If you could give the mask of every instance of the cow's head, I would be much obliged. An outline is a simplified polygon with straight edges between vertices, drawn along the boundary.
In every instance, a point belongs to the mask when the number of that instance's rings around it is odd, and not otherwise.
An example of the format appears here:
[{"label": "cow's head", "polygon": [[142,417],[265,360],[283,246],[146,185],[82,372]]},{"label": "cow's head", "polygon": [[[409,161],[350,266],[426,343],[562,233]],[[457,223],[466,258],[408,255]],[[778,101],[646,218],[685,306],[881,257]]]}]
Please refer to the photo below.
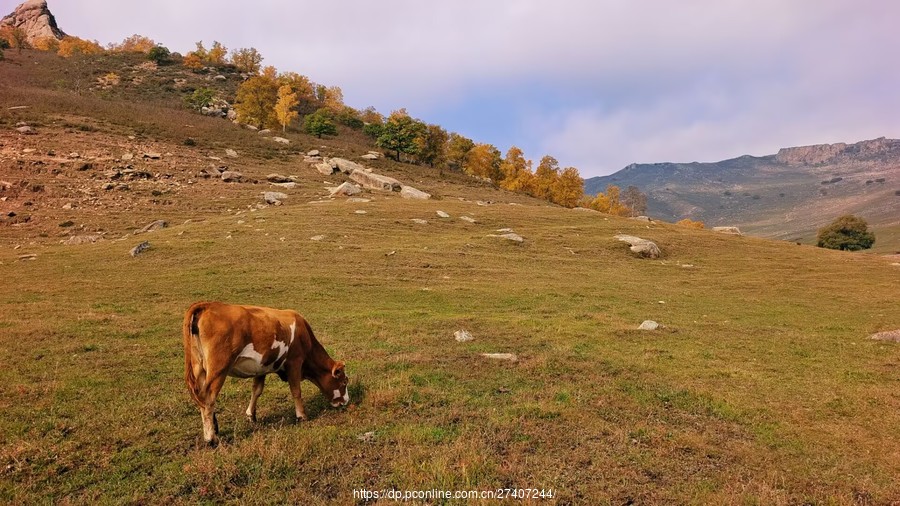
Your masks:
[{"label": "cow's head", "polygon": [[345,367],[343,362],[339,361],[333,364],[331,370],[323,374],[319,378],[318,385],[322,392],[330,401],[332,407],[337,407],[347,405],[350,399],[347,389],[348,383],[348,379],[345,373]]}]

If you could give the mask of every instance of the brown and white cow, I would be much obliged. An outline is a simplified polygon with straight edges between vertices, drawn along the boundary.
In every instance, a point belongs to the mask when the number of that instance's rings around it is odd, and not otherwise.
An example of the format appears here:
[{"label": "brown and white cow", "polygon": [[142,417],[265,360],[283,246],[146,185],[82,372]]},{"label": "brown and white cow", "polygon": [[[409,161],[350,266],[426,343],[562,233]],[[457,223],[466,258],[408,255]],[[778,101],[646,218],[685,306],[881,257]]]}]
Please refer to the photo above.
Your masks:
[{"label": "brown and white cow", "polygon": [[257,401],[263,390],[266,375],[273,373],[289,383],[298,422],[306,419],[300,388],[302,380],[307,379],[316,385],[335,407],[349,403],[348,382],[343,362],[334,361],[315,337],[311,328],[304,318],[295,311],[211,302],[200,302],[192,304],[185,314],[183,324],[183,340],[185,355],[185,379],[191,395],[201,412],[204,438],[210,445],[217,442],[218,426],[215,410],[215,401],[227,376],[253,379],[251,399],[245,415],[255,422]]}]

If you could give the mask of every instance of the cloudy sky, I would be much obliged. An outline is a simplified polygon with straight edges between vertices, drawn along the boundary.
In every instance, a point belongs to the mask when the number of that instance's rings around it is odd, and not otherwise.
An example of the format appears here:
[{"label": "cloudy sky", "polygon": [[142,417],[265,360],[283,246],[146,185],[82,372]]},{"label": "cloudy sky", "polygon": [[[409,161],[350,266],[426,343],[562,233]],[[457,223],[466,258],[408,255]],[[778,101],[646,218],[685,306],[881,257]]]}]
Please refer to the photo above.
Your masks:
[{"label": "cloudy sky", "polygon": [[[63,31],[106,44],[139,32],[177,51],[188,52],[196,41],[220,41],[229,48],[256,47],[269,65],[307,75],[316,82],[341,86],[347,104],[360,108],[372,105],[384,114],[404,106],[411,115],[505,150],[516,144],[535,162],[546,153],[555,156],[563,167],[576,166],[584,177],[610,174],[630,163],[712,161],[748,154],[767,155],[784,146],[860,140],[882,136],[900,137],[900,68],[896,57],[900,44],[900,3],[887,0],[547,0],[344,0],[292,2],[213,0],[48,0]],[[19,2],[2,0],[7,13]]]}]

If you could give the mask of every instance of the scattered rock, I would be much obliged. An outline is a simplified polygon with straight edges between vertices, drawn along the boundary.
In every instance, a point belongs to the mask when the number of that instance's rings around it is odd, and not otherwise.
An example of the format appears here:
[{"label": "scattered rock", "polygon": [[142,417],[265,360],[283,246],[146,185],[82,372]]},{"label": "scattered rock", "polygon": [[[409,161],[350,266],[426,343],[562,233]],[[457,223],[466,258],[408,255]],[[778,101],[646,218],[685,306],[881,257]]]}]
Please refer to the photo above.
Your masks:
[{"label": "scattered rock", "polygon": [[152,152],[147,152],[142,154],[143,158],[149,159],[156,160],[160,159],[162,155],[160,153]]},{"label": "scattered rock", "polygon": [[639,221],[648,222],[652,222],[651,218],[650,218],[646,216],[638,216],[630,218],[631,219]]},{"label": "scattered rock", "polygon": [[511,353],[482,353],[481,356],[491,359],[498,360],[502,360],[511,362],[515,362],[519,359],[515,354]]},{"label": "scattered rock", "polygon": [[138,230],[134,230],[134,234],[137,234],[151,232],[167,227],[168,223],[164,220],[157,220],[150,223],[144,227]]},{"label": "scattered rock", "polygon": [[314,164],[319,163],[323,161],[321,157],[315,157],[305,156],[303,160],[305,163]]},{"label": "scattered rock", "polygon": [[102,240],[102,236],[95,234],[91,234],[89,235],[81,235],[73,236],[62,243],[65,245],[71,245],[92,244],[98,241]]},{"label": "scattered rock", "polygon": [[258,134],[263,135],[267,135],[271,134],[271,130],[269,129],[263,129],[258,131]]},{"label": "scattered rock", "polygon": [[129,161],[133,159],[134,155],[131,153],[125,153],[121,155],[120,159],[123,161]]},{"label": "scattered rock", "polygon": [[870,335],[869,338],[873,340],[886,341],[896,342],[900,343],[900,329],[896,330],[888,331],[881,332]]},{"label": "scattered rock", "polygon": [[355,214],[359,214],[362,215],[367,214],[367,211],[363,210],[357,210],[356,209]]},{"label": "scattered rock", "polygon": [[506,239],[513,242],[520,243],[524,243],[524,238],[518,234],[510,232],[511,233],[507,233],[495,236]]},{"label": "scattered rock", "polygon": [[257,131],[258,129],[258,127],[251,125],[243,125],[244,127],[245,128],[251,131]]},{"label": "scattered rock", "polygon": [[413,218],[415,219],[411,219],[411,221],[417,224],[428,224],[428,221],[423,219]]},{"label": "scattered rock", "polygon": [[233,158],[237,158],[238,156],[237,152],[235,150],[228,148],[230,149],[226,149],[225,152],[226,156]]},{"label": "scattered rock", "polygon": [[318,149],[314,149],[309,151],[306,153],[307,156],[314,157],[320,156],[320,152]]},{"label": "scattered rock", "polygon": [[370,442],[375,440],[375,436],[376,434],[373,430],[357,436],[357,439],[364,442]]},{"label": "scattered rock", "polygon": [[284,144],[286,145],[290,144],[290,141],[288,139],[275,136],[277,137],[272,137],[272,140],[278,143]]},{"label": "scattered rock", "polygon": [[72,203],[67,203],[62,206],[62,209],[66,210],[70,210],[74,207]]},{"label": "scattered rock", "polygon": [[661,253],[657,245],[651,241],[637,237],[628,235],[621,234],[615,236],[616,239],[631,244],[630,250],[640,257],[645,258],[655,259],[659,257]]},{"label": "scattered rock", "polygon": [[266,203],[272,205],[280,205],[282,200],[287,199],[289,195],[279,192],[265,192],[263,197]]},{"label": "scattered rock", "polygon": [[296,187],[298,183],[292,182],[287,182],[285,183],[270,183],[274,186],[275,186],[286,189],[292,189]]},{"label": "scattered rock", "polygon": [[16,128],[16,131],[22,134],[31,135],[36,134],[36,133],[32,127],[25,125],[26,126],[21,126]]},{"label": "scattered rock", "polygon": [[581,207],[576,207],[572,210],[575,211],[584,212],[599,213],[599,211],[593,209]]},{"label": "scattered rock", "polygon": [[241,182],[243,178],[242,173],[235,171],[225,171],[221,173],[221,178],[223,182]]},{"label": "scattered rock", "polygon": [[439,210],[435,213],[441,218],[450,218],[450,215],[447,213],[441,210]]},{"label": "scattered rock", "polygon": [[135,257],[150,248],[150,244],[147,240],[137,245],[133,248],[129,252],[132,257]]},{"label": "scattered rock", "polygon": [[293,182],[293,180],[289,177],[275,173],[273,173],[266,176],[267,181],[274,183],[284,183]]},{"label": "scattered rock", "polygon": [[349,182],[345,182],[340,185],[330,190],[330,196],[351,196],[356,195],[362,192],[361,188]]},{"label": "scattered rock", "polygon": [[426,200],[431,198],[431,195],[423,191],[417,189],[410,186],[402,186],[400,193],[401,198]]},{"label": "scattered rock", "polygon": [[454,337],[457,342],[466,342],[471,341],[475,338],[468,331],[464,330],[459,330],[454,333]]},{"label": "scattered rock", "polygon": [[641,323],[641,324],[638,328],[638,329],[643,330],[656,330],[659,326],[660,325],[656,322],[651,320],[646,320]]},{"label": "scattered rock", "polygon": [[324,235],[317,235],[312,237],[311,236],[310,240],[315,241],[320,241],[324,239],[325,239],[326,236]]},{"label": "scattered rock", "polygon": [[218,167],[212,166],[202,170],[197,174],[201,177],[206,178],[215,177],[217,178],[222,176],[223,170]]},{"label": "scattered rock", "polygon": [[396,179],[361,170],[354,170],[348,177],[353,181],[366,188],[379,190],[392,191],[400,191],[402,186],[400,182]]},{"label": "scattered rock", "polygon": [[720,227],[712,227],[712,231],[720,233],[735,235],[741,236],[742,234],[738,227],[728,226],[722,226]]},{"label": "scattered rock", "polygon": [[513,229],[509,228],[500,228],[502,229],[497,229],[496,232],[503,233],[509,233],[513,232]]},{"label": "scattered rock", "polygon": [[227,80],[226,76],[222,75],[216,75],[213,79],[219,81],[223,81]]},{"label": "scattered rock", "polygon": [[461,215],[460,220],[465,221],[469,223],[470,223],[474,224],[478,222],[475,219],[468,216],[462,216]]},{"label": "scattered rock", "polygon": [[371,199],[355,197],[347,198],[347,202],[354,203],[366,203],[371,202]]},{"label": "scattered rock", "polygon": [[327,162],[323,162],[315,165],[316,170],[320,172],[321,174],[329,176],[333,175],[336,169],[331,164]]},{"label": "scattered rock", "polygon": [[377,160],[379,157],[377,155],[369,153],[365,154],[360,157],[367,160]]},{"label": "scattered rock", "polygon": [[20,255],[16,258],[20,261],[32,261],[36,260],[37,256],[37,254],[23,254],[25,255]]}]

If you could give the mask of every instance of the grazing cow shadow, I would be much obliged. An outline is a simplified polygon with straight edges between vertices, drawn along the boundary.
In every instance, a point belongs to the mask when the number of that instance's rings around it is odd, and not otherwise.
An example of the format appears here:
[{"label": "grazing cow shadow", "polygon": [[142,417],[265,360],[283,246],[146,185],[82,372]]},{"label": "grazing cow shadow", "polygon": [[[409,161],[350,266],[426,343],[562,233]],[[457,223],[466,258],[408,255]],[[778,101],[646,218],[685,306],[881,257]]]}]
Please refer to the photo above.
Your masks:
[{"label": "grazing cow shadow", "polygon": [[[367,395],[368,389],[361,381],[352,381],[348,386],[348,392],[350,396],[350,401],[347,406],[335,408],[330,405],[330,400],[317,391],[312,395],[304,397],[304,406],[308,422],[332,414],[336,415],[344,412],[353,405],[354,409],[362,404]],[[292,399],[283,406],[279,405],[277,409],[270,411],[266,415],[258,414],[256,426],[295,423],[295,414]]]}]

